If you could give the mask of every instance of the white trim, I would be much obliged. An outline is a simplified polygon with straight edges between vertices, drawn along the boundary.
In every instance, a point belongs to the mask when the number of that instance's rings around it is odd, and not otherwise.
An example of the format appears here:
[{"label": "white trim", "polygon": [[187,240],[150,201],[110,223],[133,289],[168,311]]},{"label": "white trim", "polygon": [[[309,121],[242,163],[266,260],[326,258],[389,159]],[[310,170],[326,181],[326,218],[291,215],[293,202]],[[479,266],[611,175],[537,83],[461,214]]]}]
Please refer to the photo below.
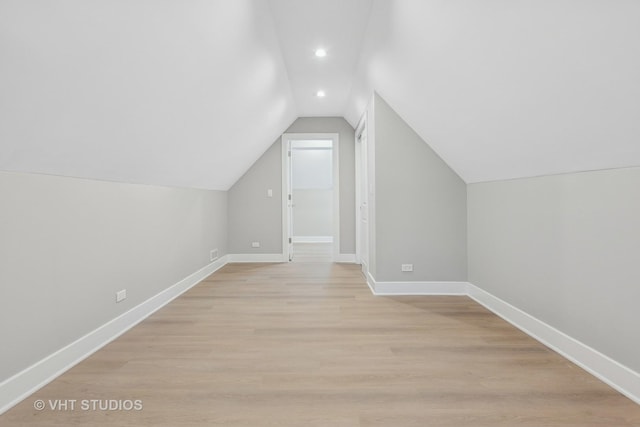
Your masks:
[{"label": "white trim", "polygon": [[463,282],[445,281],[441,282],[435,281],[426,281],[422,282],[375,282],[374,285],[376,295],[461,295],[466,295],[467,287],[467,282]]},{"label": "white trim", "polygon": [[369,271],[368,266],[365,262],[360,262],[361,268],[361,270],[366,279],[368,280]]},{"label": "white trim", "polygon": [[474,285],[468,284],[468,296],[491,311],[527,334],[571,361],[640,405],[640,374],[538,319],[483,290]]},{"label": "white trim", "polygon": [[331,140],[332,144],[333,196],[333,251],[332,255],[334,260],[339,259],[340,243],[340,190],[339,177],[340,173],[339,162],[339,156],[340,142],[338,133],[286,133],[281,136],[282,158],[282,239],[283,243],[282,250],[282,259],[289,261],[289,238],[290,224],[288,200],[288,196],[290,189],[290,179],[289,175],[290,165],[290,159],[288,155],[291,141],[310,140]]},{"label": "white trim", "polygon": [[368,284],[374,295],[381,296],[404,295],[467,295],[468,282],[446,281],[440,281],[388,282],[377,282],[368,271],[366,275]]},{"label": "white trim", "polygon": [[[277,263],[288,262],[286,255],[276,253],[274,254],[231,254],[227,255],[227,263]],[[343,263],[356,263],[355,254],[342,254],[342,252],[334,262]]]},{"label": "white trim", "polygon": [[361,264],[363,265],[363,273],[365,276],[366,282],[371,291],[373,295],[377,296],[378,295],[375,290],[375,280],[371,274],[368,270],[365,264]]},{"label": "white trim", "polygon": [[362,161],[362,157],[367,153],[363,153],[362,144],[359,140],[358,136],[365,132],[367,123],[367,110],[365,110],[360,119],[356,128],[354,135],[355,161],[354,169],[355,177],[355,210],[356,216],[355,220],[356,224],[355,231],[355,246],[356,262],[359,262],[364,265],[368,260],[363,259],[363,251],[361,239],[364,232],[362,229],[362,181],[367,179],[363,178]]},{"label": "white trim", "polygon": [[227,263],[227,256],[223,256],[194,273],[85,335],[20,372],[0,383],[0,415],[28,397],[47,384],[127,331],[222,267]]},{"label": "white trim", "polygon": [[292,239],[293,243],[332,243],[333,241],[333,236],[293,236]]},{"label": "white trim", "polygon": [[231,254],[227,255],[228,259],[227,263],[276,263],[287,262],[287,258],[285,254],[276,253],[274,254]]},{"label": "white trim", "polygon": [[375,90],[372,94],[366,110],[366,173],[367,209],[367,231],[366,242],[367,244],[366,259],[367,264],[372,265],[376,264],[377,242],[377,234],[376,219],[377,215],[376,200],[376,128],[375,124],[376,118],[376,104],[375,102],[376,94]]},{"label": "white trim", "polygon": [[351,263],[355,264],[357,263],[356,256],[355,254],[350,254],[340,253],[336,259],[335,258],[334,262],[339,263]]},{"label": "white trim", "polygon": [[340,217],[340,178],[339,155],[340,147],[339,134],[335,133],[333,138],[332,151],[332,161],[333,183],[333,198],[332,202],[333,214],[332,222],[333,236],[333,258],[335,262],[338,259],[340,254],[340,224],[341,226]]},{"label": "white trim", "polygon": [[281,259],[288,263],[291,255],[290,252],[289,234],[290,230],[289,215],[289,202],[288,197],[291,185],[290,182],[290,162],[289,158],[290,144],[284,133],[281,138],[281,151],[282,155],[281,162],[281,180],[282,186],[281,199],[282,207],[281,211],[282,227],[282,255]]}]

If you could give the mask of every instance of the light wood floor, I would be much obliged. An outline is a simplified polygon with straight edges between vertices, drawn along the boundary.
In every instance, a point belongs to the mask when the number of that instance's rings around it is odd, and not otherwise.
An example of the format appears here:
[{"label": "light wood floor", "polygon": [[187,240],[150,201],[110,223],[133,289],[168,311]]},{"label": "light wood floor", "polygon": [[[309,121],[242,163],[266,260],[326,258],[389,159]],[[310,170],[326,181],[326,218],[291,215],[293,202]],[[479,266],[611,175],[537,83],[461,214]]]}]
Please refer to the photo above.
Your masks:
[{"label": "light wood floor", "polygon": [[[1,426],[299,426],[475,426],[640,426],[639,406],[465,297],[372,297],[356,265],[300,264],[230,264],[157,313],[0,417]],[[37,399],[142,399],[141,411],[37,411],[32,407]]]}]

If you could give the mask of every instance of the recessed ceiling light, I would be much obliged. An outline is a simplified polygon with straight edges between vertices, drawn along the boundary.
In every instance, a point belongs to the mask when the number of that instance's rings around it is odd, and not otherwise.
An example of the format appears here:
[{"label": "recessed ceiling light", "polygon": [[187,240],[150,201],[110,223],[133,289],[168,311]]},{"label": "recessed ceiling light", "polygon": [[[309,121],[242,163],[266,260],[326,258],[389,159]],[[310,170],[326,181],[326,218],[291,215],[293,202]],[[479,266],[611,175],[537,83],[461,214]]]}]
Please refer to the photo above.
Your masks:
[{"label": "recessed ceiling light", "polygon": [[322,48],[319,48],[315,50],[315,53],[316,57],[325,57],[327,54],[326,50]]},{"label": "recessed ceiling light", "polygon": [[325,91],[321,90],[318,90],[316,94],[317,97],[325,97]]}]

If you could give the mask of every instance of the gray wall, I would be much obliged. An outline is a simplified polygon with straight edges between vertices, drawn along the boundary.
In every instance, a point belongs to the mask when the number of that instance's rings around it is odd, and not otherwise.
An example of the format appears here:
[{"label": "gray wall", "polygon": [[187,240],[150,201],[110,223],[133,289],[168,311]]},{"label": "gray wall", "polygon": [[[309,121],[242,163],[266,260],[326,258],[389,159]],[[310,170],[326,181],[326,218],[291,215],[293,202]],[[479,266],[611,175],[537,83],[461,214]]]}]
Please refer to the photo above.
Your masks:
[{"label": "gray wall", "polygon": [[[205,266],[209,263],[209,251],[217,247],[221,255],[226,254],[226,192],[221,192],[126,184],[42,175],[0,172],[0,368],[0,382],[93,330]],[[128,299],[115,304],[115,291],[127,288]]]},{"label": "gray wall", "polygon": [[[382,98],[376,95],[374,112],[375,140],[375,235],[375,280],[380,281],[466,281],[467,276],[466,239],[466,184],[449,167]],[[414,264],[414,272],[400,272],[403,263]]]},{"label": "gray wall", "polygon": [[[282,249],[281,144],[279,138],[229,190],[229,253],[245,254],[252,253],[282,253]],[[354,129],[342,117],[304,117],[296,120],[284,133],[339,133],[340,230],[340,252],[347,254],[355,252],[355,164]],[[260,241],[262,248],[251,248],[252,241]],[[273,198],[267,198],[267,192],[269,188],[273,189]]]},{"label": "gray wall", "polygon": [[[260,253],[267,254],[282,253],[282,173],[281,169],[282,155],[279,138],[228,191],[228,245],[229,253],[234,254]],[[260,248],[252,248],[251,243],[260,242]],[[273,197],[269,198],[267,194],[268,189],[273,190]]]},{"label": "gray wall", "polygon": [[476,184],[468,186],[469,248],[469,281],[636,371],[640,371],[640,343],[638,339],[640,288],[640,167]]}]

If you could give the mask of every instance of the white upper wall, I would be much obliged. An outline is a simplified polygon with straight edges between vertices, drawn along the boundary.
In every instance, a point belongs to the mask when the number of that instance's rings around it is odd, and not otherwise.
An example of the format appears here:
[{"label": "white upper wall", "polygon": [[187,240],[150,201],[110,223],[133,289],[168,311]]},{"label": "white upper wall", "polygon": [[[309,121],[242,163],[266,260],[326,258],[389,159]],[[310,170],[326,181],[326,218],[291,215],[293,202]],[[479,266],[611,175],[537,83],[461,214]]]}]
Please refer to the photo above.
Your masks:
[{"label": "white upper wall", "polygon": [[640,2],[632,0],[562,0],[550,1],[528,0],[465,0],[457,1],[386,0],[374,1],[350,103],[345,116],[354,125],[375,89],[466,182],[473,182],[586,170],[640,165],[640,17]]},{"label": "white upper wall", "polygon": [[2,0],[0,7],[0,170],[34,172],[128,182],[227,190],[297,117],[287,75],[268,3],[262,0],[196,0],[182,1],[134,0],[130,1],[38,0]]}]

